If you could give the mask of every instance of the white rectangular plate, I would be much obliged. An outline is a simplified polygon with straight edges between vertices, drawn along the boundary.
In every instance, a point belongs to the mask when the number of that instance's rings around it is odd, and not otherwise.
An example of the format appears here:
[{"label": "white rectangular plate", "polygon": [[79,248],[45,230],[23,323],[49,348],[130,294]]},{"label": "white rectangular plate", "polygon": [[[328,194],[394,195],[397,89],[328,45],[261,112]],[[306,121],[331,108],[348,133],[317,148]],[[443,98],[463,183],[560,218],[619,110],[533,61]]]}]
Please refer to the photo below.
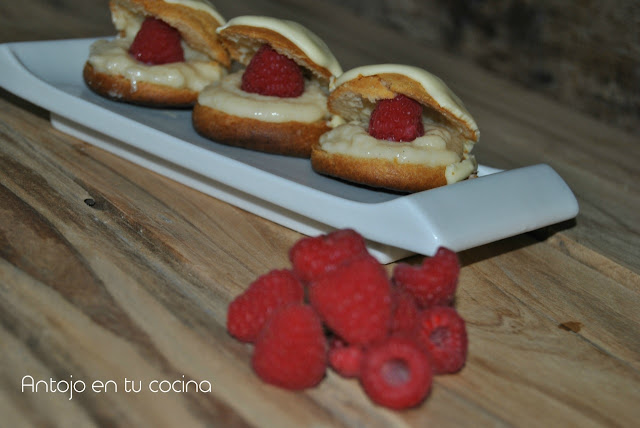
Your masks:
[{"label": "white rectangular plate", "polygon": [[158,110],[110,101],[93,94],[84,84],[81,73],[93,39],[13,43],[0,45],[0,86],[33,103],[50,111],[52,123],[58,129],[198,190],[307,235],[315,235],[339,228],[354,228],[366,238],[374,255],[385,264],[413,253],[432,255],[440,245],[459,251],[576,217],[579,205],[569,187],[551,167],[541,164],[509,171],[499,171],[480,166],[479,178],[411,195],[405,195],[353,185],[314,173],[308,160],[260,153],[215,143],[200,136],[192,129],[190,110]]}]

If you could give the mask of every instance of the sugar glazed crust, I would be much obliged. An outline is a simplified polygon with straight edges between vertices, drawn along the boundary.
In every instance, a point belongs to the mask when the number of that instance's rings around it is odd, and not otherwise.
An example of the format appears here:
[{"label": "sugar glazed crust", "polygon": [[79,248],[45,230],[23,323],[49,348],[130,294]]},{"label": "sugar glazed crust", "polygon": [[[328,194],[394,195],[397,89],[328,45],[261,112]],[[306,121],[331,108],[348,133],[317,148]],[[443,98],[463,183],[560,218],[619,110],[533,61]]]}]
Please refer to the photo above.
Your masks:
[{"label": "sugar glazed crust", "polygon": [[285,55],[294,60],[297,64],[310,71],[318,78],[328,83],[332,77],[332,73],[328,69],[317,64],[312,60],[295,44],[288,39],[277,32],[268,28],[254,27],[243,25],[234,25],[234,26],[222,28],[220,32],[221,42],[228,51],[231,57],[242,64],[247,65],[250,61],[254,53],[264,44],[268,44],[279,53]]},{"label": "sugar glazed crust", "polygon": [[458,129],[466,139],[478,142],[479,132],[475,122],[453,112],[448,108],[437,102],[427,89],[413,79],[398,73],[381,73],[373,76],[359,76],[340,85],[331,94],[328,101],[328,107],[331,112],[348,120],[361,119],[369,113],[363,111],[363,100],[367,100],[372,104],[383,99],[391,99],[399,94],[403,94],[417,101],[443,117],[449,123],[450,127]]}]

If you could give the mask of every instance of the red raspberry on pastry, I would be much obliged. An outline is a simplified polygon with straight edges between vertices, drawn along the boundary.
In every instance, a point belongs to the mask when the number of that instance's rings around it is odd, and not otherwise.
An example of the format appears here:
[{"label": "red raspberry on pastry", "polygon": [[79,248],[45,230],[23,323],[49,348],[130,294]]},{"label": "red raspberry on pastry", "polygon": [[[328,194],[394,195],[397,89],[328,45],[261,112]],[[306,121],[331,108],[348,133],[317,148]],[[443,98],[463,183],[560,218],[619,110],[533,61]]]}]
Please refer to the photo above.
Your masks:
[{"label": "red raspberry on pastry", "polygon": [[457,254],[451,250],[441,247],[433,257],[424,259],[421,265],[413,266],[403,263],[397,264],[393,271],[392,280],[395,285],[413,295],[420,307],[425,308],[442,305],[452,305],[458,281],[460,267]]},{"label": "red raspberry on pastry", "polygon": [[368,349],[363,360],[362,369],[360,380],[364,390],[371,400],[380,405],[393,409],[403,409],[415,406],[422,402],[431,390],[433,375],[428,357],[422,348],[414,340],[404,337],[391,336],[389,339]]},{"label": "red raspberry on pastry", "polygon": [[404,95],[398,95],[392,99],[385,99],[378,102],[370,117],[368,133],[375,138],[385,140],[400,142],[407,142],[412,141],[424,134],[424,127],[422,121],[422,105],[414,100]]},{"label": "red raspberry on pastry", "polygon": [[468,340],[465,323],[463,319],[454,308],[443,306],[425,310],[420,314],[418,330],[418,340],[427,350],[435,374],[455,373],[463,367],[466,361],[468,346]]},{"label": "red raspberry on pastry", "polygon": [[292,390],[298,390],[312,387],[318,384],[324,377],[327,365],[327,345],[321,321],[310,306],[302,304],[292,304],[275,312],[265,325],[256,342],[252,359],[252,366],[257,375],[265,382],[284,388]]},{"label": "red raspberry on pastry", "polygon": [[231,335],[244,342],[254,342],[263,326],[275,310],[292,303],[302,303],[304,298],[304,290],[302,285],[292,272],[287,270],[274,270],[258,278],[248,287],[246,291],[234,299],[228,308],[227,321],[227,329]]},{"label": "red raspberry on pastry", "polygon": [[352,260],[327,273],[311,284],[309,288],[309,301],[326,325],[337,335],[350,345],[367,345],[383,339],[388,335],[391,318],[391,287],[385,271],[381,264],[371,256],[364,256]]},{"label": "red raspberry on pastry", "polygon": [[284,98],[299,97],[304,91],[304,78],[301,68],[291,59],[284,55],[280,54],[268,45],[263,45],[255,54],[246,68],[242,77],[241,89],[246,92],[269,96],[275,96]]},{"label": "red raspberry on pastry", "polygon": [[367,254],[365,242],[361,235],[351,229],[341,229],[328,234],[315,237],[304,238],[300,240],[290,249],[289,256],[293,266],[294,271],[302,281],[307,282],[313,281],[328,272],[333,270],[341,264],[353,258]]},{"label": "red raspberry on pastry", "polygon": [[355,345],[348,345],[339,339],[335,339],[330,342],[328,354],[328,362],[330,367],[340,375],[347,378],[358,377],[360,374],[362,361],[364,352],[362,347]]},{"label": "red raspberry on pastry", "polygon": [[129,53],[137,60],[144,63],[152,65],[158,65],[184,61],[184,54],[181,42],[182,38],[179,32],[168,24],[163,21],[152,17],[148,17],[143,21],[142,25],[129,49]]}]

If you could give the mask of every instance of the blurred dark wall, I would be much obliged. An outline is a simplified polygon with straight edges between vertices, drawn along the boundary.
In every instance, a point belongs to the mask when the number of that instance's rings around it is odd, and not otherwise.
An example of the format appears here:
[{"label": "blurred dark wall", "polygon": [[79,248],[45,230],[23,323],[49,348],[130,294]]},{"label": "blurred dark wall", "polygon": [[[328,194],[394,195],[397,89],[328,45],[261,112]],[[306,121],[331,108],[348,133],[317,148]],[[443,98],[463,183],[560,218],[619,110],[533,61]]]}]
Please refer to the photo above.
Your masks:
[{"label": "blurred dark wall", "polygon": [[606,121],[615,126],[640,135],[640,0],[414,0],[328,0],[347,7],[358,13],[405,33],[423,42],[469,58],[486,68],[581,111]]}]

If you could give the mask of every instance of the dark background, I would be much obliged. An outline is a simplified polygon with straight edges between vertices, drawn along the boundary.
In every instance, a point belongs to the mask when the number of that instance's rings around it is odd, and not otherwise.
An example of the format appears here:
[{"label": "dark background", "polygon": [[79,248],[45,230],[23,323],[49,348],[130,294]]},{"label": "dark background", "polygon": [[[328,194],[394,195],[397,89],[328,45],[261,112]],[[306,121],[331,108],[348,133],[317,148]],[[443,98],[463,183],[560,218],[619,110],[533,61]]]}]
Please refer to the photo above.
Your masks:
[{"label": "dark background", "polygon": [[354,0],[326,0],[345,7],[405,33],[425,43],[471,59],[481,66],[572,107],[640,136],[640,1],[636,0]]}]

